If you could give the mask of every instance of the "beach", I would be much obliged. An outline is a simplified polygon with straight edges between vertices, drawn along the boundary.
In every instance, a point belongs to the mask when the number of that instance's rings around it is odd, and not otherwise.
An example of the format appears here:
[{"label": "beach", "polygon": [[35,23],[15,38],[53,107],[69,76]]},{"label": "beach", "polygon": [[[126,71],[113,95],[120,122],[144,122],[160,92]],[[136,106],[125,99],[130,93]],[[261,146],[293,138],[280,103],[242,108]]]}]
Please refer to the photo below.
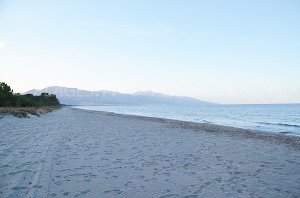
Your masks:
[{"label": "beach", "polygon": [[10,115],[5,116],[0,119],[0,197],[149,197],[300,197],[300,137],[283,135],[209,124],[204,124],[138,116],[122,115],[113,113],[74,109],[67,106],[59,110],[38,117],[33,115],[28,118],[17,118]]}]

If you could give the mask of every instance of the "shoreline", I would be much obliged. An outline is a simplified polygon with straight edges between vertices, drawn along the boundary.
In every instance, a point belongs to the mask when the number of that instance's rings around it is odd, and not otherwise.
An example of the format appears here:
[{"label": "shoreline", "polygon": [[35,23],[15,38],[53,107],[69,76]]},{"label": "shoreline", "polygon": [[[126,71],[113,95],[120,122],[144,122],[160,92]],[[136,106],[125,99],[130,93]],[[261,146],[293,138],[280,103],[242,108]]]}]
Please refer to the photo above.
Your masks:
[{"label": "shoreline", "polygon": [[300,136],[293,135],[289,134],[282,134],[274,132],[263,131],[251,129],[247,129],[235,127],[220,125],[209,123],[201,123],[171,119],[155,117],[136,115],[125,114],[117,113],[106,111],[101,111],[82,109],[71,107],[64,107],[69,108],[73,110],[84,111],[92,113],[98,113],[103,115],[130,118],[161,123],[167,124],[186,129],[191,129],[200,132],[208,132],[216,134],[221,134],[238,137],[258,139],[269,141],[273,141],[280,142],[286,144],[294,145],[300,148]]},{"label": "shoreline", "polygon": [[199,106],[179,105],[157,105],[137,105],[133,106],[129,105],[102,106],[85,105],[79,106],[74,106],[74,108],[78,108],[90,110],[114,112],[116,113],[155,117],[179,120],[198,123],[206,123],[253,130],[278,133],[280,134],[296,136],[300,136],[300,121],[299,116],[300,110],[300,106],[296,104],[296,106],[280,105],[264,105],[264,108],[257,105],[252,106],[246,105],[219,105],[205,106],[197,105]]}]

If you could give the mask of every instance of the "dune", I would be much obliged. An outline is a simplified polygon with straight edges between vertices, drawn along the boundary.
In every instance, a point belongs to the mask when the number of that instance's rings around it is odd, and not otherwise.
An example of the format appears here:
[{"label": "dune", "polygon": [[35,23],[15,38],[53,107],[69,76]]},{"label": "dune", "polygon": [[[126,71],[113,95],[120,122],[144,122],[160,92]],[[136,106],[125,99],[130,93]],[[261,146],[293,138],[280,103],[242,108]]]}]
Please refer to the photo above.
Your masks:
[{"label": "dune", "polygon": [[137,116],[122,115],[104,112],[96,112],[65,107],[59,110],[44,115],[21,119],[8,115],[0,118],[0,197],[151,197],[300,197],[300,137],[295,137],[221,126]]}]

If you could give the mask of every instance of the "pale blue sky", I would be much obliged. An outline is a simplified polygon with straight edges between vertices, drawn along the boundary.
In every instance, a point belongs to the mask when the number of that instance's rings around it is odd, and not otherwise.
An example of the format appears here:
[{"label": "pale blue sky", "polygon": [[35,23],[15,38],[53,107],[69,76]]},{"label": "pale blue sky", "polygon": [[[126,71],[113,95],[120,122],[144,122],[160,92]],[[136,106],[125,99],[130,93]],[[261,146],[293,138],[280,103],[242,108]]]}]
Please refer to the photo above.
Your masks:
[{"label": "pale blue sky", "polygon": [[98,1],[67,0],[31,1],[0,0],[0,80],[8,83],[18,92],[55,85],[92,90],[109,90],[130,93],[142,90],[148,90],[175,95],[183,95],[220,103],[300,103],[300,0],[256,0],[242,1],[160,0],[114,0]]}]

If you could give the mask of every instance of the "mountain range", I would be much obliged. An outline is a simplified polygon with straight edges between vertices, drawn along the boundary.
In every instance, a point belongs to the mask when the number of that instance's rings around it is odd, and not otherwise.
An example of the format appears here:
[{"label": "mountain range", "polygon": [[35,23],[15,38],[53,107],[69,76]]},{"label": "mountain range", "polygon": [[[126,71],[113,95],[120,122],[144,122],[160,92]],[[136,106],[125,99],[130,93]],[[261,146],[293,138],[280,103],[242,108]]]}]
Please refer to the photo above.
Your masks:
[{"label": "mountain range", "polygon": [[164,94],[152,92],[142,92],[142,91],[131,94],[126,94],[117,92],[107,91],[99,90],[101,91],[92,91],[82,90],[75,88],[71,88],[55,86],[51,86],[40,90],[34,89],[24,93],[27,94],[39,95],[44,92],[51,94],[55,94],[62,104],[69,105],[133,105],[156,104],[171,104],[180,105],[178,104],[187,105],[208,105],[215,104],[208,102],[189,97],[176,96],[172,96]]}]

